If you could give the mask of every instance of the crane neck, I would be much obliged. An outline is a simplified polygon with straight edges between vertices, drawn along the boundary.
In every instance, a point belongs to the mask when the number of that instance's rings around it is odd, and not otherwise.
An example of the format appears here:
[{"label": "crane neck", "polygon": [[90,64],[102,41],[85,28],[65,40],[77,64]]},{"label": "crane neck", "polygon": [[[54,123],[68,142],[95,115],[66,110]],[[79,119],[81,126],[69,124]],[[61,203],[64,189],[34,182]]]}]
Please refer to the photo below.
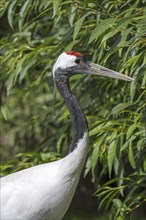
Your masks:
[{"label": "crane neck", "polygon": [[70,147],[70,152],[74,151],[76,148],[79,141],[80,140],[83,138],[85,132],[88,132],[88,126],[86,118],[82,110],[75,97],[72,93],[69,86],[69,76],[68,78],[67,74],[59,74],[60,72],[59,70],[58,75],[56,71],[55,74],[54,80],[56,84],[57,88],[61,95],[64,99],[66,103],[71,116],[72,124],[72,128],[73,132],[71,148]]}]

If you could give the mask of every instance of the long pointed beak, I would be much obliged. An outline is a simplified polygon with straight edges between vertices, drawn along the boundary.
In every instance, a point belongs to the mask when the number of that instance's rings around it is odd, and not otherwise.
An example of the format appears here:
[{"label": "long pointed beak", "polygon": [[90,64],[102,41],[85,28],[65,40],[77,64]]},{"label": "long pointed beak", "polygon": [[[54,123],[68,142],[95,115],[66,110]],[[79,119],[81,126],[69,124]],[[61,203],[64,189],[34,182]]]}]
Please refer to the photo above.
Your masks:
[{"label": "long pointed beak", "polygon": [[107,68],[97,64],[95,64],[91,62],[89,62],[90,70],[90,74],[97,75],[105,76],[109,77],[123,80],[128,81],[134,81],[134,79],[130,77],[120,73]]}]

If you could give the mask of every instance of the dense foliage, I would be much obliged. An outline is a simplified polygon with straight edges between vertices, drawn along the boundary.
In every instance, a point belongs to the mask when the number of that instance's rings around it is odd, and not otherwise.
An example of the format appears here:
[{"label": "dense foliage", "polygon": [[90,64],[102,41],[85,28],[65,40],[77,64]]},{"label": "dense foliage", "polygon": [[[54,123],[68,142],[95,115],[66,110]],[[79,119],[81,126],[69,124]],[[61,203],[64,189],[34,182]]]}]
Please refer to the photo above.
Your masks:
[{"label": "dense foliage", "polygon": [[90,138],[90,148],[84,174],[92,176],[91,180],[94,184],[97,200],[97,208],[110,209],[110,218],[116,220],[133,218],[140,209],[139,219],[143,219],[146,214],[144,207],[146,203],[146,137],[145,133],[146,113],[146,55],[146,42],[145,38],[146,22],[145,0],[126,1],[120,0],[86,0],[82,1],[74,0],[41,0],[1,0],[0,14],[1,18],[1,70],[0,81],[1,103],[1,113],[0,118],[2,126],[1,133],[1,176],[15,171],[38,164],[56,160],[65,155],[71,140],[71,125],[68,111],[54,85],[52,77],[52,66],[58,56],[62,51],[73,50],[78,51],[86,55],[90,60],[133,77],[136,80],[132,83],[100,77],[87,77],[75,76],[70,79],[72,89],[82,106],[89,122]]}]

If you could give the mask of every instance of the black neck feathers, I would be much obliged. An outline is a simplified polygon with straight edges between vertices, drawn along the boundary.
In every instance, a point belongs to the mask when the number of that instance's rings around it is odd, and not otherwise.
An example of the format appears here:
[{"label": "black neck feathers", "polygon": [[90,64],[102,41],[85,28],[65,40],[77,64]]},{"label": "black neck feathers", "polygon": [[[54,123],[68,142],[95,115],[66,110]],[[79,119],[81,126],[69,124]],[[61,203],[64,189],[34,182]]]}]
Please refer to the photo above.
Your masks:
[{"label": "black neck feathers", "polygon": [[82,139],[85,132],[88,131],[88,126],[85,115],[84,114],[75,97],[72,93],[69,86],[69,79],[67,75],[68,74],[59,74],[60,72],[61,71],[57,72],[56,70],[54,80],[56,84],[58,90],[64,99],[66,103],[70,113],[72,122],[72,126],[73,134],[71,147],[70,152],[72,152],[76,147],[79,140]]}]

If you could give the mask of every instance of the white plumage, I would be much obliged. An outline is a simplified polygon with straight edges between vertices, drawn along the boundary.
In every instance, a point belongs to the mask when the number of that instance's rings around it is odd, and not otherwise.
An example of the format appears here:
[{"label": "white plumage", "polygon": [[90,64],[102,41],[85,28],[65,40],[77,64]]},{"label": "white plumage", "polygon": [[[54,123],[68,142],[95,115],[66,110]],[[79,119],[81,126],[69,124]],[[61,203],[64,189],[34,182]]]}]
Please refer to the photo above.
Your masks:
[{"label": "white plumage", "polygon": [[42,219],[53,220],[57,220],[62,219],[70,204],[74,194],[76,187],[78,183],[81,171],[84,164],[87,152],[88,140],[88,136],[85,132],[83,139],[79,141],[78,146],[75,150],[64,158],[55,162],[53,162],[36,166],[11,174],[7,176],[1,180],[1,211],[0,215],[2,220],[38,220]]},{"label": "white plumage", "polygon": [[78,66],[76,62],[75,64],[76,57],[72,55],[66,54],[65,52],[60,55],[62,56],[59,56],[56,62],[53,67],[53,77],[55,73],[55,71],[59,68],[64,69],[75,66]]}]

